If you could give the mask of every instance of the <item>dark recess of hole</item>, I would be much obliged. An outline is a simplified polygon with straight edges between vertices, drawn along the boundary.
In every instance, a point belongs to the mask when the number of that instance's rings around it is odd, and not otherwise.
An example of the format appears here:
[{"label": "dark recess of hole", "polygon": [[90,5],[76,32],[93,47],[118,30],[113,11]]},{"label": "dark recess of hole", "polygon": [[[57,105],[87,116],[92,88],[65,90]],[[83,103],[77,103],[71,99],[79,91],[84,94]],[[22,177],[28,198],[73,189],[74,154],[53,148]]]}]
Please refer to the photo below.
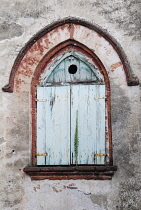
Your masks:
[{"label": "dark recess of hole", "polygon": [[75,74],[77,71],[77,66],[73,64],[71,65],[70,65],[68,70],[70,74]]}]

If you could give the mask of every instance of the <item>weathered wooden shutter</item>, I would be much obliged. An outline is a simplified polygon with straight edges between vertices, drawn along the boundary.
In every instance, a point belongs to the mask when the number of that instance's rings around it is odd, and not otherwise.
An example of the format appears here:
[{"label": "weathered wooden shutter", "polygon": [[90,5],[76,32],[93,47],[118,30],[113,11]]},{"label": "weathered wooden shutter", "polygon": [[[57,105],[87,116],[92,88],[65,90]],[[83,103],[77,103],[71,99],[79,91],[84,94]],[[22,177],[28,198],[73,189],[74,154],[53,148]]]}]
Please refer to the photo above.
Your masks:
[{"label": "weathered wooden shutter", "polygon": [[69,86],[49,87],[38,87],[37,90],[37,126],[37,165],[58,165],[81,164],[105,164],[105,85],[71,85],[71,90]]},{"label": "weathered wooden shutter", "polygon": [[69,165],[70,163],[70,90],[69,86],[59,86],[57,87],[38,87],[37,90],[37,164],[40,165]]},{"label": "weathered wooden shutter", "polygon": [[[82,164],[105,164],[105,89],[105,84],[102,85],[103,77],[95,67],[83,61],[80,54],[80,60],[78,54],[73,51],[71,56],[70,51],[62,61],[58,60],[57,63],[49,68],[40,85],[44,87],[37,87],[37,165],[59,165]],[[70,67],[74,68],[71,73]]]},{"label": "weathered wooden shutter", "polygon": [[71,164],[105,164],[105,85],[72,85],[71,88],[71,158],[72,156]]}]

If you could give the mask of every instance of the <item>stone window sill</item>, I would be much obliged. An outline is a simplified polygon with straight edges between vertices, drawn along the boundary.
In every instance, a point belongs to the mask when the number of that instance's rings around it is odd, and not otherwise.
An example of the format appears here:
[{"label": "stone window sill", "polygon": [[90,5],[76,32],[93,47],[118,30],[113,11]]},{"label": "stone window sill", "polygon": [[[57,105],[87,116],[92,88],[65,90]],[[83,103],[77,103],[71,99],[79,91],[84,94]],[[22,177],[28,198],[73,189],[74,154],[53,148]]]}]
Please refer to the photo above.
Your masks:
[{"label": "stone window sill", "polygon": [[105,166],[58,166],[54,167],[46,166],[29,166],[24,168],[23,171],[27,173],[31,178],[31,180],[38,180],[49,179],[54,180],[73,179],[84,179],[91,180],[89,179],[98,180],[111,180],[114,173],[117,169],[117,167],[115,166],[107,166],[103,165]]}]

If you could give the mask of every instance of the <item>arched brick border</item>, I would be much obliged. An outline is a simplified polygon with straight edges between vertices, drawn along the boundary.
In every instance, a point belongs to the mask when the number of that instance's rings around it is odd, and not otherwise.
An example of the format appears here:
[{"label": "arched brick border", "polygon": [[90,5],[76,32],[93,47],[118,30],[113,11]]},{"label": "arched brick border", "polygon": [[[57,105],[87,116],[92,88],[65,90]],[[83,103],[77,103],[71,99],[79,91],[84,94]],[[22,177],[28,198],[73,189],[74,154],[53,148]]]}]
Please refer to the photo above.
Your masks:
[{"label": "arched brick border", "polygon": [[54,29],[65,24],[73,24],[84,26],[92,30],[93,30],[99,34],[109,42],[113,47],[117,53],[122,62],[128,85],[130,86],[134,86],[139,84],[139,81],[137,77],[133,75],[130,65],[124,52],[122,48],[118,42],[106,31],[102,29],[102,28],[95,24],[92,24],[86,21],[79,19],[78,19],[71,17],[72,18],[67,18],[56,22],[50,25],[49,25],[43,29],[30,39],[27,43],[22,49],[18,55],[13,65],[10,76],[9,80],[9,84],[3,87],[2,90],[6,92],[13,92],[14,82],[15,75],[17,70],[19,66],[21,61],[25,55],[28,51],[31,46],[42,37],[49,32]]}]

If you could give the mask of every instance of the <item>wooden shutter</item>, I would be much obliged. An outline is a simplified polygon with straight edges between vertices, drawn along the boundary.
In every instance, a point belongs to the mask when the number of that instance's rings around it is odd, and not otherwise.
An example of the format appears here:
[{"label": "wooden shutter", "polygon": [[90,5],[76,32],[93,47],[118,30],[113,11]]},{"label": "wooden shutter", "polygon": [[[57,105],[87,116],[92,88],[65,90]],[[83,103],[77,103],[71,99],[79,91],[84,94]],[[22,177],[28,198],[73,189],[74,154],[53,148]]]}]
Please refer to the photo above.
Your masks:
[{"label": "wooden shutter", "polygon": [[105,164],[105,155],[104,157],[105,151],[105,85],[72,85],[71,88],[71,163],[73,164],[77,163],[78,164]]},{"label": "wooden shutter", "polygon": [[47,87],[38,87],[37,90],[37,156],[37,165],[59,165],[82,164],[105,164],[105,85],[71,85],[71,90],[69,86]]},{"label": "wooden shutter", "polygon": [[[55,87],[38,87],[37,90],[37,165],[66,165],[70,164],[70,90],[69,86],[61,86]],[[43,155],[46,154],[46,156]]]}]

